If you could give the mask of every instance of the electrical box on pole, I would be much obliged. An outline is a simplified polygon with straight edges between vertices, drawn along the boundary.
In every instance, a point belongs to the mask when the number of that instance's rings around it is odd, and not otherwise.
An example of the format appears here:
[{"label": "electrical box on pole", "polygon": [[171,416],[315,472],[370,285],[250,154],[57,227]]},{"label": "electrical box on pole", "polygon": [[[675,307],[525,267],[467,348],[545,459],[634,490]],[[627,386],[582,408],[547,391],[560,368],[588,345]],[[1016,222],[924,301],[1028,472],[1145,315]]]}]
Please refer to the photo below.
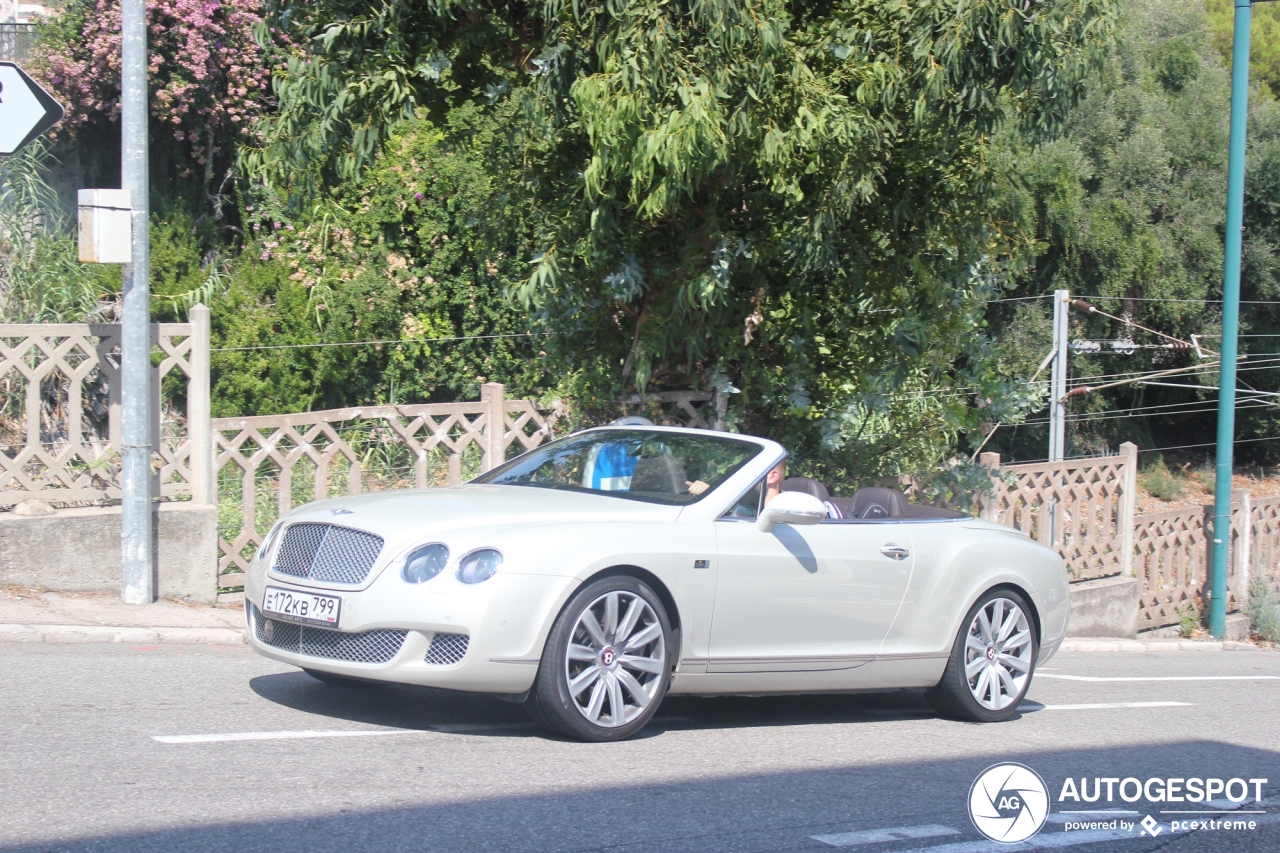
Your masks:
[{"label": "electrical box on pole", "polygon": [[132,255],[132,209],[130,203],[130,192],[126,189],[80,189],[78,193],[78,260],[85,263],[118,264],[130,263]]}]

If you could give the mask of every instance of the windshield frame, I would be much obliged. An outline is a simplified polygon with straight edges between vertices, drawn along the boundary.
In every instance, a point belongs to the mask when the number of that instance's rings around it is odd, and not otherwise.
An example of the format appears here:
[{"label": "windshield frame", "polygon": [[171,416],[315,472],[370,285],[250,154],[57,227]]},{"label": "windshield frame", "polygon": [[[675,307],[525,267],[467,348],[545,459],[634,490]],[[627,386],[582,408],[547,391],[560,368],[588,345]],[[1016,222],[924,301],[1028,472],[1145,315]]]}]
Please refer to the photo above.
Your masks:
[{"label": "windshield frame", "polygon": [[[532,449],[470,480],[469,484],[481,484],[544,489],[618,498],[648,505],[681,508],[695,505],[717,492],[745,467],[758,460],[767,447],[747,436],[702,430],[633,426],[608,426],[579,431]],[[527,464],[528,458],[564,443],[595,433],[602,434],[611,432],[630,433],[646,433],[657,436],[685,436],[704,439],[711,439],[739,445],[750,451],[737,464],[725,471],[719,483],[687,501],[662,499],[651,494],[634,494],[628,491],[597,489],[565,483],[494,483],[493,479],[522,464]]]}]

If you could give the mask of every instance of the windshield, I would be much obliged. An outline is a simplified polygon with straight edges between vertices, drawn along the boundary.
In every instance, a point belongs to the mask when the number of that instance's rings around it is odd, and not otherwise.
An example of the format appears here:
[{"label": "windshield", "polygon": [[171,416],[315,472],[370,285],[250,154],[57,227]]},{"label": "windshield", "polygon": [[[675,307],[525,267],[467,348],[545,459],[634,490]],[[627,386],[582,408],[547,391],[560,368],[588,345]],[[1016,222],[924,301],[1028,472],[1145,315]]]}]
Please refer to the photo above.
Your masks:
[{"label": "windshield", "polygon": [[567,437],[537,449],[476,478],[471,482],[540,487],[601,493],[659,504],[688,505],[713,490],[764,449],[760,445],[719,435],[697,435],[636,430],[612,429]]}]

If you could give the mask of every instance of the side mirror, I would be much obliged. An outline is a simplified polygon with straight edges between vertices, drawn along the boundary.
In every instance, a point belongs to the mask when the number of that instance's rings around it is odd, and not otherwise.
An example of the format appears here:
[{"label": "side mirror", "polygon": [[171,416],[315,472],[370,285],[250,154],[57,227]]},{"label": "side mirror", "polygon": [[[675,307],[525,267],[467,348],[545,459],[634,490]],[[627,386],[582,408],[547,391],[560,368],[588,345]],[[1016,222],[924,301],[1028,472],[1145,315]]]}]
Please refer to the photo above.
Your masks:
[{"label": "side mirror", "polygon": [[783,492],[767,504],[759,516],[756,525],[761,532],[769,532],[776,524],[783,523],[795,525],[811,525],[819,523],[828,516],[826,505],[820,500],[809,494],[801,492]]}]

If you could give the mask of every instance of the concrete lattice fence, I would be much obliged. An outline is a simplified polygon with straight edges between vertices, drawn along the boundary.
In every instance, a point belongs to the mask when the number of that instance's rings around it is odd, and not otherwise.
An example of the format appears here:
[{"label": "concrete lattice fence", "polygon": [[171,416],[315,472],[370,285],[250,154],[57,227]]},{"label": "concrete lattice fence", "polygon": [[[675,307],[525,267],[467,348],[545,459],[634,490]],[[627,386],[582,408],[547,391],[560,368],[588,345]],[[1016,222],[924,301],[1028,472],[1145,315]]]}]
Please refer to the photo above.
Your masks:
[{"label": "concrete lattice fence", "polygon": [[[121,400],[119,378],[120,326],[115,324],[0,324],[0,506],[9,506],[31,498],[64,505],[100,503],[120,498]],[[151,326],[153,352],[152,409],[158,415],[152,425],[157,493],[165,497],[191,497],[208,502],[212,493],[212,455],[209,437],[209,309],[196,305],[189,323],[164,323]]]},{"label": "concrete lattice fence", "polygon": [[1126,442],[1117,456],[1000,466],[998,454],[983,454],[983,464],[1000,470],[993,482],[993,495],[984,501],[982,517],[1018,529],[1064,556],[1072,580],[1079,581],[1119,574],[1128,574],[1131,570],[1133,519],[1136,497],[1137,447]]}]

